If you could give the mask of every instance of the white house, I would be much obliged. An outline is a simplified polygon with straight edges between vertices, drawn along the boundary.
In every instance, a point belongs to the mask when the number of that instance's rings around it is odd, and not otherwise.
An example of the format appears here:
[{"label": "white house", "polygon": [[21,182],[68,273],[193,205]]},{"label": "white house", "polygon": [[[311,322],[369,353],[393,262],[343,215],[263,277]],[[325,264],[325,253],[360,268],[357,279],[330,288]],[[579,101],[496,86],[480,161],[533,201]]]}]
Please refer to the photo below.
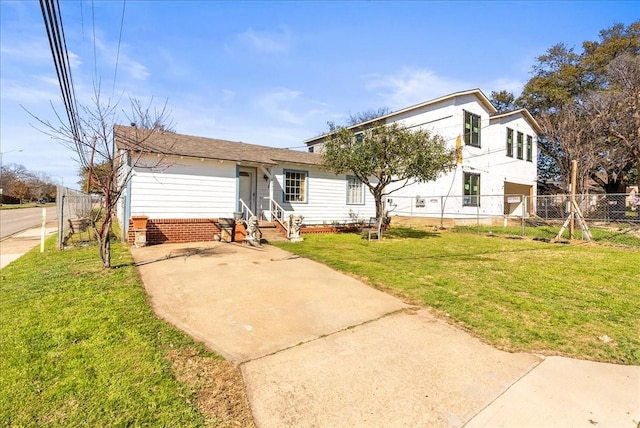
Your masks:
[{"label": "white house", "polygon": [[124,154],[126,164],[122,176],[131,176],[128,184],[119,201],[117,212],[125,236],[133,240],[130,218],[143,215],[148,217],[147,238],[148,243],[183,242],[213,239],[213,235],[220,231],[220,220],[240,215],[246,218],[252,215],[286,225],[290,214],[303,215],[305,224],[322,224],[326,222],[347,223],[375,216],[375,202],[362,183],[348,175],[337,175],[322,168],[319,154],[164,132],[152,132],[124,126],[116,126],[114,130],[115,146]]},{"label": "white house", "polygon": [[[128,225],[132,216],[148,216],[147,239],[150,243],[209,240],[220,230],[220,219],[255,215],[262,219],[274,221],[286,229],[290,214],[303,215],[305,224],[346,223],[375,217],[375,202],[365,186],[355,177],[348,174],[337,175],[322,168],[321,151],[325,135],[305,141],[309,152],[291,150],[164,132],[150,132],[132,127],[116,126],[114,130],[115,146],[125,155],[126,163],[123,176],[131,177],[120,199],[117,212],[126,237],[134,239]],[[537,134],[541,128],[525,109],[499,114],[481,90],[475,89],[445,96],[394,112],[368,122],[354,125],[353,129],[387,123],[399,122],[411,128],[426,128],[442,136],[451,147],[458,149],[457,165],[453,171],[430,183],[412,183],[392,194],[387,201],[387,208],[392,214],[460,219],[481,217],[489,219],[527,215],[533,210],[525,197],[536,195],[537,161]]]},{"label": "white house", "polygon": [[[458,149],[457,165],[454,170],[433,182],[423,183],[412,183],[392,194],[387,201],[387,209],[393,214],[430,217],[441,216],[458,219],[483,217],[488,219],[514,215],[529,215],[534,207],[523,204],[524,196],[534,196],[536,192],[537,166],[537,134],[541,129],[529,112],[523,109],[507,113],[499,113],[479,88],[448,95],[406,108],[351,127],[354,131],[381,123],[388,124],[398,122],[410,128],[425,128],[443,137],[450,147]],[[324,135],[304,141],[310,152],[321,153]]]}]

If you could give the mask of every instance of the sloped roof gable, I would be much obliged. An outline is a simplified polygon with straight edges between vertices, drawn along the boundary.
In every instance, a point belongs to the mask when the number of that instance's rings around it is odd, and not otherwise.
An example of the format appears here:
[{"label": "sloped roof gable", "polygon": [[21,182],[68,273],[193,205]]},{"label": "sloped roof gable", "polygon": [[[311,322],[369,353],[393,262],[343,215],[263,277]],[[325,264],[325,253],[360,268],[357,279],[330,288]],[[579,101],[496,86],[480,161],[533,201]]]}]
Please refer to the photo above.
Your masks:
[{"label": "sloped roof gable", "polygon": [[116,146],[121,149],[137,152],[146,152],[156,154],[192,157],[196,158],[220,160],[268,165],[276,165],[282,163],[294,163],[312,165],[322,165],[321,155],[312,153],[224,140],[201,137],[162,131],[151,131],[129,126],[115,125],[114,130],[114,137]]}]

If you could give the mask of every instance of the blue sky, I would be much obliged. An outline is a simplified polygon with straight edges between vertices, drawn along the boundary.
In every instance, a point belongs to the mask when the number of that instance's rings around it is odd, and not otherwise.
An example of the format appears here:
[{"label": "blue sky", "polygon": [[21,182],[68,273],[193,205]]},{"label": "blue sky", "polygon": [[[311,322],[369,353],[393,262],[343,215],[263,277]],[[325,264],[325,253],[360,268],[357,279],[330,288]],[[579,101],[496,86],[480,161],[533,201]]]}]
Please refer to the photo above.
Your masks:
[{"label": "blue sky", "polygon": [[[101,80],[102,96],[120,100],[119,110],[129,111],[128,102],[130,96],[146,102],[153,98],[158,106],[167,101],[176,132],[281,147],[300,147],[302,141],[326,131],[328,121],[343,123],[349,114],[384,106],[396,110],[456,91],[479,88],[488,96],[492,90],[508,89],[518,94],[529,77],[535,58],[559,41],[580,51],[583,40],[597,40],[599,31],[619,22],[627,25],[640,17],[640,2],[614,2],[525,2],[319,1],[297,2],[129,1],[113,0],[109,1],[61,1],[61,9],[77,100],[90,106],[95,80]],[[0,1],[0,151],[4,152],[3,163],[20,163],[30,170],[48,173],[53,180],[77,189],[77,169],[74,153],[31,127],[36,123],[24,109],[43,119],[56,120],[50,103],[60,109],[60,94],[39,4],[35,1]]]}]

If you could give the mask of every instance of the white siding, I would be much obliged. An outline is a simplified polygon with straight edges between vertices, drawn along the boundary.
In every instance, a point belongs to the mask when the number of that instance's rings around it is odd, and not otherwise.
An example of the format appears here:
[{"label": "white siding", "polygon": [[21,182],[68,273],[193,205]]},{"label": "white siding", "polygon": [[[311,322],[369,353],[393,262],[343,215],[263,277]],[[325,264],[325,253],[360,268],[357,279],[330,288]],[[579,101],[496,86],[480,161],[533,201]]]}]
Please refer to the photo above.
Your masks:
[{"label": "white siding", "polygon": [[[319,224],[337,222],[341,223],[352,222],[355,218],[366,221],[371,217],[375,216],[375,202],[373,197],[366,186],[364,186],[364,205],[347,205],[347,184],[346,175],[336,175],[330,172],[322,170],[316,167],[302,166],[281,166],[273,169],[275,175],[274,190],[274,200],[288,213],[296,213],[304,216],[304,224]],[[284,170],[307,171],[307,202],[284,202]]]},{"label": "white siding", "polygon": [[[235,163],[193,159],[176,157],[162,162],[166,164],[155,168],[143,168],[140,161],[134,169],[134,173],[131,180],[131,215],[146,215],[152,218],[207,218],[232,217],[237,205],[237,188],[236,167]],[[152,165],[154,159],[150,158],[147,165]]]},{"label": "white siding", "polygon": [[[434,197],[447,196],[445,210],[450,216],[495,215],[503,215],[503,204],[501,198],[482,198],[480,207],[470,206],[464,207],[462,203],[464,177],[465,173],[480,174],[481,180],[480,190],[482,195],[504,195],[504,182],[509,182],[531,186],[535,189],[537,175],[536,134],[522,114],[518,114],[491,121],[488,110],[472,95],[456,98],[455,103],[450,100],[432,105],[427,109],[405,113],[406,117],[399,116],[397,120],[408,126],[420,125],[441,135],[451,149],[456,147],[456,141],[459,137],[463,144],[462,163],[457,165],[455,169],[433,182],[423,183],[414,183],[390,195],[393,200],[396,212],[402,215],[431,215],[440,213],[441,203]],[[463,136],[464,110],[480,115],[481,119],[481,130],[480,147],[464,146]],[[514,129],[514,158],[506,156],[506,128]],[[524,134],[524,159],[517,159],[516,137],[518,131]],[[526,161],[526,135],[533,137],[533,154],[532,161]],[[426,199],[424,208],[415,207],[416,196]]]}]

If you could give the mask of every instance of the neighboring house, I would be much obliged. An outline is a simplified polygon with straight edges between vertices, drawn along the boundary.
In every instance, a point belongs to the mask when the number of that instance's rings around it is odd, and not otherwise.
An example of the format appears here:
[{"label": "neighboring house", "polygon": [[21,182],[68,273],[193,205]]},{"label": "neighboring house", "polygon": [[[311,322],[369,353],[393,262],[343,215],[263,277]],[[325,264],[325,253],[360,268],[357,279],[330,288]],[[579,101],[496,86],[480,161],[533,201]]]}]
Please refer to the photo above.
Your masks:
[{"label": "neighboring house", "polygon": [[114,138],[117,149],[126,153],[128,167],[126,171],[131,177],[118,205],[118,217],[129,240],[133,239],[130,223],[131,217],[141,215],[149,217],[147,229],[147,242],[152,243],[210,240],[220,231],[220,219],[254,215],[261,219],[278,221],[287,224],[290,214],[303,215],[305,224],[319,224],[335,222],[347,223],[375,216],[375,202],[364,185],[349,175],[336,175],[321,168],[321,155],[311,153],[165,132],[153,132],[145,139],[143,152],[128,144],[137,128],[117,125],[114,130]]},{"label": "neighboring house", "polygon": [[[523,109],[505,113],[499,113],[479,88],[452,94],[409,107],[351,127],[354,131],[381,123],[388,124],[398,122],[410,128],[424,128],[442,136],[450,147],[458,149],[457,165],[454,170],[433,182],[423,183],[413,183],[389,196],[386,208],[397,215],[440,216],[444,210],[444,217],[455,218],[495,218],[507,215],[527,215],[533,212],[533,198],[529,199],[528,206],[522,207],[523,196],[534,196],[536,192],[537,168],[537,134],[541,129],[528,111]],[[310,152],[321,153],[324,135],[304,141]]]}]

